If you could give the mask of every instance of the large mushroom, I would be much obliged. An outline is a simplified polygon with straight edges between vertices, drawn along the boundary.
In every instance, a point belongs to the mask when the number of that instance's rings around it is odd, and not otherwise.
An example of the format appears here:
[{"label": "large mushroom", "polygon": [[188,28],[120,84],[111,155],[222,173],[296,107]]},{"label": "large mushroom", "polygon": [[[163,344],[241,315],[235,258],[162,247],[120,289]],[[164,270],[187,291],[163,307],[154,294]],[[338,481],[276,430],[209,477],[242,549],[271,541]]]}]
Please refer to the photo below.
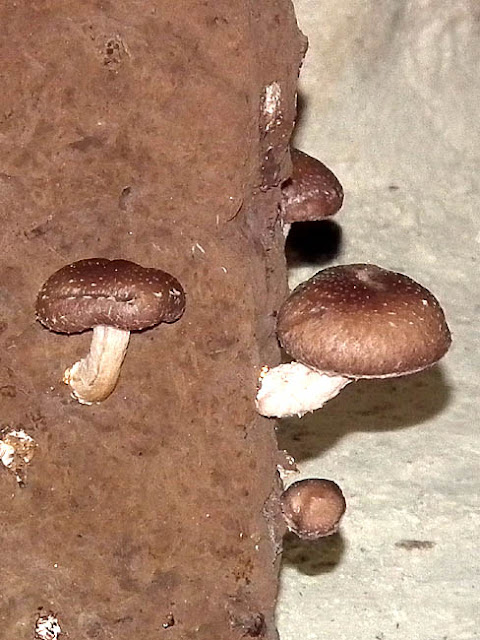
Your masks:
[{"label": "large mushroom", "polygon": [[436,298],[426,289],[407,276],[370,264],[353,264],[332,267],[321,271],[295,289],[282,306],[277,317],[277,335],[282,346],[295,361],[262,371],[256,405],[260,414],[270,417],[285,417],[313,411],[338,394],[343,387],[358,378],[387,378],[415,373],[433,365],[445,354],[452,341],[444,314]]},{"label": "large mushroom", "polygon": [[146,268],[130,261],[95,258],[82,260],[62,268],[51,276],[42,287],[38,295],[36,305],[37,319],[50,330],[69,334],[82,332],[93,328],[93,336],[89,354],[64,372],[64,382],[70,385],[73,397],[83,404],[91,404],[101,402],[111,394],[116,385],[129,340],[130,332],[146,329],[162,322],[172,323],[180,318],[185,309],[185,294],[179,282],[171,275],[158,269]]},{"label": "large mushroom", "polygon": [[317,159],[295,148],[291,148],[292,174],[282,187],[281,222],[286,236],[293,222],[318,221],[335,214],[342,206],[344,196],[342,186],[332,171]]}]

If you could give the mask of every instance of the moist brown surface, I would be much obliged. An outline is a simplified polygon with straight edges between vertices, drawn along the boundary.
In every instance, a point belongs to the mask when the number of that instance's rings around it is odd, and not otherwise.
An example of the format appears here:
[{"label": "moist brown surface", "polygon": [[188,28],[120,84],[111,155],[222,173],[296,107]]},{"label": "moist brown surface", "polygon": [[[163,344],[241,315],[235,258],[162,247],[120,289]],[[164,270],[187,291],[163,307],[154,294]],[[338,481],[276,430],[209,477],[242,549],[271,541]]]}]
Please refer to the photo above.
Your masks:
[{"label": "moist brown surface", "polygon": [[[5,4],[0,8],[2,77],[0,104],[0,215],[2,225],[0,263],[0,424],[28,432],[38,445],[23,488],[6,468],[0,466],[0,500],[2,573],[0,637],[31,640],[38,613],[55,612],[67,637],[125,640],[179,639],[224,640],[252,637],[276,638],[273,616],[279,557],[271,522],[278,516],[275,479],[276,447],[272,422],[255,415],[254,400],[259,367],[279,361],[273,318],[286,289],[282,236],[277,224],[280,181],[289,176],[288,144],[294,116],[294,96],[298,67],[305,47],[288,0],[192,2],[52,2]],[[35,320],[35,298],[44,281],[61,266],[88,257],[122,258],[166,271],[177,277],[187,293],[186,314],[177,322],[133,335],[116,390],[103,404],[87,407],[74,402],[61,380],[64,369],[87,353],[91,335],[55,335]],[[276,81],[282,89],[278,118],[267,131],[260,109],[265,86]]]}]

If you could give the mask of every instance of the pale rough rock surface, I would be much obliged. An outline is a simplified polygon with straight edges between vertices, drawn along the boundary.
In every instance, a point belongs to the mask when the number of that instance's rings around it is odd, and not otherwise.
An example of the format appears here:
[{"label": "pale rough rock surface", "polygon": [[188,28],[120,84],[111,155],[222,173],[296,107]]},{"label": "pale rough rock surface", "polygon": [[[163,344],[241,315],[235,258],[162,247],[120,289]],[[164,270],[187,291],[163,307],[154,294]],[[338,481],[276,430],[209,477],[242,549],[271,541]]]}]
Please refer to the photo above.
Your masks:
[{"label": "pale rough rock surface", "polygon": [[[302,477],[317,476],[335,479],[343,489],[349,506],[340,537],[309,548],[287,543],[278,615],[281,640],[479,640],[480,555],[477,551],[480,521],[480,444],[478,432],[479,348],[480,181],[479,177],[480,133],[478,110],[480,99],[480,5],[476,0],[383,2],[295,0],[299,25],[311,41],[300,82],[305,105],[296,141],[298,147],[322,159],[337,175],[345,188],[345,206],[336,219],[343,229],[343,245],[332,263],[371,262],[404,272],[432,290],[444,306],[455,342],[441,366],[404,380],[352,384],[317,413],[285,424],[279,431],[280,445],[296,456]],[[326,265],[321,263],[291,271],[292,286]]]}]

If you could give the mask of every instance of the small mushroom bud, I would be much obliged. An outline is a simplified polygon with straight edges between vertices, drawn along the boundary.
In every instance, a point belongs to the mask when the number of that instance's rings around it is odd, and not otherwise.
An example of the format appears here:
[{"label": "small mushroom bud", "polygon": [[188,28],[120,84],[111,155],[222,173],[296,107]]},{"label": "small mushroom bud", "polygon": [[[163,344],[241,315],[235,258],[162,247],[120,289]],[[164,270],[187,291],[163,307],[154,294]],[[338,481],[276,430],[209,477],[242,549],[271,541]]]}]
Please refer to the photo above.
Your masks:
[{"label": "small mushroom bud", "polygon": [[291,224],[295,222],[318,221],[335,214],[342,206],[344,196],[342,186],[332,171],[317,159],[295,148],[291,148],[292,176],[282,185],[282,208],[281,219],[285,236],[288,234]]},{"label": "small mushroom bud", "polygon": [[335,482],[325,479],[305,479],[294,482],[281,494],[281,510],[288,529],[300,538],[306,540],[314,540],[334,534],[338,529],[340,521],[346,509],[345,499],[340,488]]},{"label": "small mushroom bud", "polygon": [[66,266],[55,273],[48,279],[39,292],[36,305],[37,319],[50,330],[69,334],[81,332],[93,328],[93,336],[89,354],[64,372],[64,382],[72,387],[72,394],[81,404],[91,404],[101,402],[111,394],[116,385],[129,340],[130,331],[139,331],[156,325],[162,322],[172,323],[180,318],[185,309],[185,294],[179,282],[171,275],[158,269],[146,268],[129,261],[97,258],[82,260]]},{"label": "small mushroom bud", "polygon": [[257,411],[262,415],[274,417],[300,416],[321,407],[352,381],[363,378],[382,378],[402,376],[420,371],[435,364],[447,351],[451,342],[450,332],[441,306],[432,293],[407,276],[369,264],[338,265],[321,271],[295,289],[281,307],[277,319],[277,334],[280,344],[296,361],[269,369],[264,367],[260,377],[260,386],[256,400]]}]

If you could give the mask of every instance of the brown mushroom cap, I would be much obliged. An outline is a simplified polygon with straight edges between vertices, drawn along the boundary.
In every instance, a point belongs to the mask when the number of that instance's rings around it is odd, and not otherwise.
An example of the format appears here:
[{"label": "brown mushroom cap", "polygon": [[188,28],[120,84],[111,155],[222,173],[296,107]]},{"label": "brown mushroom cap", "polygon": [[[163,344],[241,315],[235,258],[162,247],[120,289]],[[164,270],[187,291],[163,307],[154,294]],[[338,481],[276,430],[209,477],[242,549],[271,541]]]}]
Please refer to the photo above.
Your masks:
[{"label": "brown mushroom cap", "polygon": [[282,186],[283,202],[283,222],[288,223],[310,221],[316,221],[335,214],[341,207],[343,202],[343,188],[331,170],[318,160],[297,149],[291,148],[292,170],[291,178]]},{"label": "brown mushroom cap", "polygon": [[280,342],[289,355],[305,365],[326,373],[356,378],[398,376],[419,371],[437,362],[449,349],[451,338],[444,314],[436,298],[426,289],[405,275],[387,270],[371,264],[352,264],[332,267],[321,271],[295,289],[279,310],[277,322],[277,333]]},{"label": "brown mushroom cap", "polygon": [[334,481],[323,479],[306,479],[296,481],[285,490],[281,496],[281,509],[288,529],[302,539],[313,540],[333,534],[338,530],[338,526],[346,508],[345,499],[339,486]]},{"label": "brown mushroom cap", "polygon": [[36,310],[38,320],[51,330],[64,333],[75,333],[87,330],[99,325],[110,326],[129,331],[145,329],[161,322],[173,322],[181,316],[185,307],[185,294],[179,282],[171,275],[158,269],[146,268],[126,260],[109,260],[101,258],[92,258],[78,261],[62,268],[51,276],[42,287],[37,297]]}]

